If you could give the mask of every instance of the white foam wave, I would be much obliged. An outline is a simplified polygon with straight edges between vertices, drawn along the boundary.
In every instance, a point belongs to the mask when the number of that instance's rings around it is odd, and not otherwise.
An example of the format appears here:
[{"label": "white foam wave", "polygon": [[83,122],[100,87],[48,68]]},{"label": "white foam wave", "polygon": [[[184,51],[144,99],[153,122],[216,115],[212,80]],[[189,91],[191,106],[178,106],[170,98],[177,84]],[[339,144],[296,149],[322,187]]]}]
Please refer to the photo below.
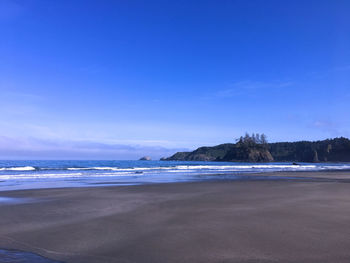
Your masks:
[{"label": "white foam wave", "polygon": [[[58,179],[63,178],[61,179],[68,178],[84,178],[87,176],[83,173],[42,173],[34,174],[36,173],[32,174],[16,174],[0,175],[0,180],[4,180],[23,179]],[[98,177],[117,176],[125,176],[130,175],[134,176],[135,174],[136,173],[128,172],[122,172],[118,173],[106,173],[94,174],[90,177]]]},{"label": "white foam wave", "polygon": [[258,165],[204,165],[176,166],[177,169],[278,169],[297,168],[315,168],[318,166],[314,165],[286,165],[264,164]]},{"label": "white foam wave", "polygon": [[128,168],[110,167],[91,167],[79,168],[73,167],[75,168],[67,168],[67,170],[102,170],[121,171],[135,171],[154,170],[168,170],[176,168],[174,167],[138,167]]},{"label": "white foam wave", "polygon": [[28,166],[24,166],[26,167],[6,167],[0,168],[0,171],[33,171],[37,169],[34,167]]},{"label": "white foam wave", "polygon": [[324,165],[326,166],[307,164],[302,165],[280,164],[254,164],[252,165],[181,165],[164,167],[160,166],[156,167],[133,167],[129,168],[111,167],[89,167],[79,168],[75,167],[67,168],[67,170],[77,171],[82,170],[88,170],[111,171],[116,171],[120,172],[125,171],[159,171],[157,170],[166,171],[180,170],[182,171],[197,170],[230,171],[235,171],[262,170],[293,170],[291,171],[300,170],[313,170],[336,169],[350,169],[350,165]]},{"label": "white foam wave", "polygon": [[327,165],[319,167],[322,169],[329,170],[335,169],[336,170],[346,170],[350,169],[350,165],[334,165],[328,166]]},{"label": "white foam wave", "polygon": [[[203,174],[212,174],[212,175],[224,173],[242,173],[280,171],[307,171],[330,170],[341,170],[350,169],[350,164],[303,164],[299,165],[283,164],[231,164],[219,165],[215,164],[211,165],[194,165],[191,164],[187,165],[166,166],[148,167],[132,167],[128,168],[114,167],[88,167],[80,168],[76,167],[64,168],[53,168],[49,172],[50,168],[37,169],[31,166],[15,167],[5,167],[1,168],[0,180],[22,179],[47,178],[61,178],[78,177],[82,178],[110,176],[146,176],[171,175],[182,174],[186,175]],[[19,171],[24,171],[21,173],[14,173]]]}]

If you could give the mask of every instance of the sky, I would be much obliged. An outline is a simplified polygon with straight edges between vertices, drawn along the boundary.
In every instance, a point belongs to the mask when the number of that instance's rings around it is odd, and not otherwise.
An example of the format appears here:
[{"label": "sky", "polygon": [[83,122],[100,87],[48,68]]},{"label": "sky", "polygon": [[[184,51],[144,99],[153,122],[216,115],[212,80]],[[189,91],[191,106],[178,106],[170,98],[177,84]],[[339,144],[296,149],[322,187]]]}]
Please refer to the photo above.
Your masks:
[{"label": "sky", "polygon": [[271,142],[280,141],[315,140],[343,136],[350,138],[350,0],[293,0],[277,1],[269,0],[155,1],[59,0],[0,0],[0,159],[136,159],[146,154],[154,158],[170,155],[180,150],[191,150],[204,145],[208,146],[234,141],[246,132],[265,133]]}]

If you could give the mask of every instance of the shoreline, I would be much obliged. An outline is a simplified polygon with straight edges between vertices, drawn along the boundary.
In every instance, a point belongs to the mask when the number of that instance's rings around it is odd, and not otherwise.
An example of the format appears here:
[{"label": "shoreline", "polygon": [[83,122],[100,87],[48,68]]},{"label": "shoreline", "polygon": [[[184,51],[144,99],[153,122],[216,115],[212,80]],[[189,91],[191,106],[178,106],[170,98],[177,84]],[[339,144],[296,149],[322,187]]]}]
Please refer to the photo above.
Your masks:
[{"label": "shoreline", "polygon": [[[128,181],[127,178],[123,181],[119,181],[119,177],[114,178],[110,177],[102,178],[95,182],[89,182],[83,181],[79,184],[80,180],[74,180],[75,184],[65,183],[65,180],[57,182],[59,186],[53,186],[56,182],[45,181],[37,183],[30,183],[30,187],[21,188],[20,183],[18,188],[10,189],[0,189],[0,197],[4,197],[1,194],[16,191],[26,191],[46,189],[66,189],[84,188],[107,187],[115,187],[138,186],[158,184],[176,184],[181,183],[204,182],[215,182],[236,181],[275,180],[296,180],[300,181],[304,180],[333,181],[350,180],[350,169],[335,170],[331,169],[329,170],[305,171],[280,171],[258,172],[249,172],[221,173],[206,175],[207,174],[202,174],[213,178],[198,179],[190,178],[187,180],[183,179],[183,180],[163,182],[148,182]],[[49,186],[44,187],[45,184]],[[219,178],[215,178],[216,175]]]},{"label": "shoreline", "polygon": [[280,172],[268,173],[282,177],[290,177],[291,173],[302,179],[290,180],[225,180],[194,182],[162,183],[130,186],[109,186],[37,189],[4,191],[0,195],[12,198],[27,198],[28,202],[0,204],[0,248],[13,249],[31,252],[56,261],[77,263],[84,262],[148,262],[152,263],[177,262],[272,262],[330,262],[350,262],[350,206],[349,183],[350,172],[323,172]]}]

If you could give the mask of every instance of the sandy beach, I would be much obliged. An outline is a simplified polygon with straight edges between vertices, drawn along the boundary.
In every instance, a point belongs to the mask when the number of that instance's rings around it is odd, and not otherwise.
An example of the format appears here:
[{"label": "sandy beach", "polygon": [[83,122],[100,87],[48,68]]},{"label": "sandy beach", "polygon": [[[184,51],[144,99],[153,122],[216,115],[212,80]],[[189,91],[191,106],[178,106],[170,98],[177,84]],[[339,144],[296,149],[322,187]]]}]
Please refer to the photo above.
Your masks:
[{"label": "sandy beach", "polygon": [[45,189],[0,192],[0,197],[15,198],[16,202],[0,202],[0,248],[30,251],[46,257],[64,262],[80,263],[97,262],[145,262],[153,263],[176,262],[260,262],[313,262],[321,263],[350,262],[350,185],[348,180],[350,172],[338,172],[290,173],[276,173],[272,175],[317,178],[323,179],[281,180],[261,181],[257,180],[245,181],[221,181],[161,184],[134,186]]}]

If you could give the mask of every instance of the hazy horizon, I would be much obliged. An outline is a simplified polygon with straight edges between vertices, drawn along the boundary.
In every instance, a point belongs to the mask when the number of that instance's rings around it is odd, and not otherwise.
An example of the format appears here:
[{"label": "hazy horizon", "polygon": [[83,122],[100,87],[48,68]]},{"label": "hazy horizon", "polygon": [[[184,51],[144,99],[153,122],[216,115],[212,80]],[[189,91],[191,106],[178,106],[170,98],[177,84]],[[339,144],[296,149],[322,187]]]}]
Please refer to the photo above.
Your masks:
[{"label": "hazy horizon", "polygon": [[0,24],[2,40],[0,51],[0,159],[137,159],[146,154],[155,159],[171,155],[177,151],[232,142],[246,132],[266,133],[270,142],[283,141],[318,140],[343,136],[350,137],[350,15],[350,1],[341,1],[199,1],[50,1],[36,0],[26,1],[4,0],[0,2]]}]

